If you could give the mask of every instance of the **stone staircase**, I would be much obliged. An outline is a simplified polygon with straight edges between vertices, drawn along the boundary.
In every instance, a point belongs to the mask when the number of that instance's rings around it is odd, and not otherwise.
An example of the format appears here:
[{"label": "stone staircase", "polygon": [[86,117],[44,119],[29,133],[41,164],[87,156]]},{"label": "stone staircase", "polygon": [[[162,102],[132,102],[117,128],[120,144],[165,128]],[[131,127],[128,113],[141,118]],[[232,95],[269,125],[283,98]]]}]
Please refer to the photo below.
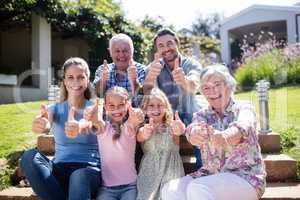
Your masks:
[{"label": "stone staircase", "polygon": [[[296,161],[288,156],[280,153],[280,138],[279,134],[273,133],[265,135],[259,135],[259,141],[262,151],[267,173],[267,187],[265,192],[261,200],[300,200],[300,182],[296,182]],[[38,200],[39,198],[35,195],[30,187],[11,187],[0,192],[0,200]],[[195,158],[193,155],[193,150],[191,146],[183,135],[180,140],[180,144],[181,148],[180,153],[182,157],[186,174],[193,171],[195,167]],[[37,148],[41,151],[50,156],[54,154],[54,139],[52,135],[40,135],[37,140]]]}]

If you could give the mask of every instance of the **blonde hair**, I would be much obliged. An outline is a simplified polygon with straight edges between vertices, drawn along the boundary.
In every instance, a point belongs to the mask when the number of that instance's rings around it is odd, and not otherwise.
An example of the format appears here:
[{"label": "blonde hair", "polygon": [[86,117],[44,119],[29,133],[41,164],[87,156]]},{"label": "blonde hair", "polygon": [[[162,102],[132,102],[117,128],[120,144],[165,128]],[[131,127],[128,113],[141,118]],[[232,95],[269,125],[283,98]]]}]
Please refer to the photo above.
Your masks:
[{"label": "blonde hair", "polygon": [[[63,75],[63,79],[65,79],[65,75],[66,71],[70,66],[75,65],[77,66],[84,71],[87,77],[88,81],[88,86],[86,90],[84,91],[84,95],[85,99],[91,99],[93,92],[91,85],[89,81],[90,76],[90,72],[89,67],[87,63],[84,59],[77,57],[72,57],[68,59],[67,59],[63,65],[62,67]],[[66,101],[68,97],[68,93],[65,86],[64,82],[62,80],[60,87],[60,102]]]},{"label": "blonde hair", "polygon": [[[129,95],[126,89],[118,86],[114,86],[106,91],[104,98],[104,103],[106,103],[106,99],[109,95],[116,94],[122,96],[125,100],[127,102],[129,98]],[[113,130],[114,128],[115,134],[113,136],[113,141],[115,141],[120,138],[123,127],[123,123],[119,124],[112,124]]]},{"label": "blonde hair", "polygon": [[142,103],[142,109],[145,110],[148,104],[151,99],[151,98],[156,97],[162,100],[163,103],[166,107],[165,116],[164,114],[163,123],[168,124],[169,126],[173,119],[173,113],[171,105],[167,97],[163,91],[157,88],[153,88],[150,92],[150,93],[144,96]]}]

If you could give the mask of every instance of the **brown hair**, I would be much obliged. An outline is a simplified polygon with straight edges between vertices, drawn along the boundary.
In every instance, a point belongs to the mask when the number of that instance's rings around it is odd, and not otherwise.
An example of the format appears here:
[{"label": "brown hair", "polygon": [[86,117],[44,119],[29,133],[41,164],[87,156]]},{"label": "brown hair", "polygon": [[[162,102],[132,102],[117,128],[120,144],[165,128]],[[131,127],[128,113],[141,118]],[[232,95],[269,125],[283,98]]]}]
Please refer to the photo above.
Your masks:
[{"label": "brown hair", "polygon": [[[87,77],[88,81],[89,81],[90,76],[90,72],[89,67],[87,63],[84,59],[77,57],[72,57],[68,59],[67,59],[63,65],[62,67],[63,75],[63,79],[65,79],[65,75],[66,71],[70,66],[75,65],[81,68],[85,73]],[[68,97],[68,93],[65,86],[63,80],[60,86],[60,102],[66,101]],[[88,82],[88,86],[84,92],[84,95],[85,99],[91,99],[93,93],[91,92],[93,91],[91,86],[90,82]]]},{"label": "brown hair", "polygon": [[173,119],[173,113],[171,105],[167,97],[163,91],[157,88],[153,88],[148,95],[145,95],[142,102],[142,109],[145,110],[151,98],[156,97],[160,98],[165,105],[166,107],[166,111],[163,119],[163,123],[167,124],[169,126]]},{"label": "brown hair", "polygon": [[175,32],[168,28],[162,28],[164,29],[160,29],[155,36],[153,40],[153,44],[155,48],[156,49],[157,49],[156,44],[157,39],[162,36],[166,35],[170,35],[174,37],[174,39],[178,47],[180,46],[180,42],[178,37],[177,36]]},{"label": "brown hair", "polygon": [[[106,103],[106,100],[107,96],[114,94],[117,94],[125,98],[126,103],[127,102],[129,98],[129,95],[126,89],[118,86],[114,86],[106,91],[104,98],[104,103]],[[115,141],[120,138],[123,127],[124,120],[125,122],[126,120],[126,116],[123,121],[123,123],[119,124],[112,124],[113,130],[114,128],[115,134],[113,136],[113,141]],[[110,120],[107,116],[106,118],[109,120]]]}]

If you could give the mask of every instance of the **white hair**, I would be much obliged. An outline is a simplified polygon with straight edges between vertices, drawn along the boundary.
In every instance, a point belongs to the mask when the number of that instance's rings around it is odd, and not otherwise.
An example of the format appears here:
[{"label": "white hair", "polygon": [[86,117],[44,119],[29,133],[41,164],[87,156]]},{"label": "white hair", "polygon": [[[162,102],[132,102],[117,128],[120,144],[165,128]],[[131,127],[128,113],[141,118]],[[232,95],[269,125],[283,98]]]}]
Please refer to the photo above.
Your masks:
[{"label": "white hair", "polygon": [[237,84],[235,79],[230,73],[227,67],[221,64],[217,64],[215,65],[211,65],[206,67],[202,69],[202,71],[200,75],[200,92],[203,93],[202,90],[202,85],[205,84],[206,80],[208,80],[208,78],[215,75],[219,75],[225,82],[225,83],[230,89],[233,95],[234,91],[235,93],[236,86]]},{"label": "white hair", "polygon": [[112,48],[111,50],[113,44],[116,42],[121,41],[127,42],[128,43],[130,47],[131,53],[133,56],[134,49],[133,42],[131,38],[127,35],[123,33],[120,33],[115,35],[110,39],[109,44],[109,49],[111,54],[112,52],[111,53]]}]

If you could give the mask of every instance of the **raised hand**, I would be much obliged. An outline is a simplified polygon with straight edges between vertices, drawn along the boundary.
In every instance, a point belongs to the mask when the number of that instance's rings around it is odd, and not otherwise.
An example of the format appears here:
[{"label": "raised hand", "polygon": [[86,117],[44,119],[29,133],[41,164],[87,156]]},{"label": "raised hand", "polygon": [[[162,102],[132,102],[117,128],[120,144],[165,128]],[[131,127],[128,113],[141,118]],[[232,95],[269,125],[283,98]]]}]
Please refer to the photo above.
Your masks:
[{"label": "raised hand", "polygon": [[106,83],[109,79],[109,69],[108,64],[106,58],[103,63],[103,65],[101,73],[103,74],[101,74],[102,80],[101,78],[102,83]]},{"label": "raised hand", "polygon": [[185,74],[182,67],[180,67],[179,60],[179,58],[177,57],[174,62],[174,67],[172,73],[173,78],[176,83],[181,86],[185,88],[187,83],[186,79]]},{"label": "raised hand", "polygon": [[150,118],[149,120],[149,124],[146,124],[141,128],[140,133],[143,140],[144,141],[148,140],[152,135],[154,132],[155,126],[153,118]]},{"label": "raised hand", "polygon": [[36,133],[45,133],[49,131],[50,127],[49,117],[49,113],[46,105],[41,105],[40,115],[39,115],[33,120],[32,125],[32,131]]},{"label": "raised hand", "polygon": [[80,130],[79,123],[76,119],[75,121],[75,114],[76,110],[75,107],[71,107],[68,114],[68,118],[66,123],[65,124],[65,132],[67,136],[67,137],[72,138],[73,138],[77,137],[80,131],[78,130]]},{"label": "raised hand", "polygon": [[136,84],[138,83],[137,78],[137,72],[135,64],[134,66],[134,61],[132,60],[130,60],[129,67],[127,68],[128,78],[130,82],[131,86],[131,91],[133,96],[135,94]]},{"label": "raised hand", "polygon": [[139,108],[133,108],[130,104],[129,106],[129,110],[128,108],[129,114],[128,122],[132,127],[136,128],[142,123],[144,122],[144,115],[143,111]]},{"label": "raised hand", "polygon": [[89,118],[92,122],[93,127],[96,129],[96,133],[99,134],[104,133],[105,129],[105,121],[103,119],[102,115],[103,105],[100,105],[99,107],[99,99],[97,98],[94,106],[92,106],[91,114]]},{"label": "raised hand", "polygon": [[160,73],[163,67],[160,63],[160,57],[159,53],[155,53],[154,60],[150,65],[148,74],[147,76],[149,80],[154,81],[155,81],[157,77]]},{"label": "raised hand", "polygon": [[202,147],[202,146],[210,140],[210,136],[212,131],[212,128],[205,123],[203,122],[199,122],[201,123],[195,123],[191,125],[190,131],[188,139],[190,143],[196,146]]},{"label": "raised hand", "polygon": [[175,118],[171,123],[172,133],[175,135],[180,136],[180,135],[184,134],[185,129],[185,125],[181,120],[179,116],[178,111],[176,111],[175,114]]}]

